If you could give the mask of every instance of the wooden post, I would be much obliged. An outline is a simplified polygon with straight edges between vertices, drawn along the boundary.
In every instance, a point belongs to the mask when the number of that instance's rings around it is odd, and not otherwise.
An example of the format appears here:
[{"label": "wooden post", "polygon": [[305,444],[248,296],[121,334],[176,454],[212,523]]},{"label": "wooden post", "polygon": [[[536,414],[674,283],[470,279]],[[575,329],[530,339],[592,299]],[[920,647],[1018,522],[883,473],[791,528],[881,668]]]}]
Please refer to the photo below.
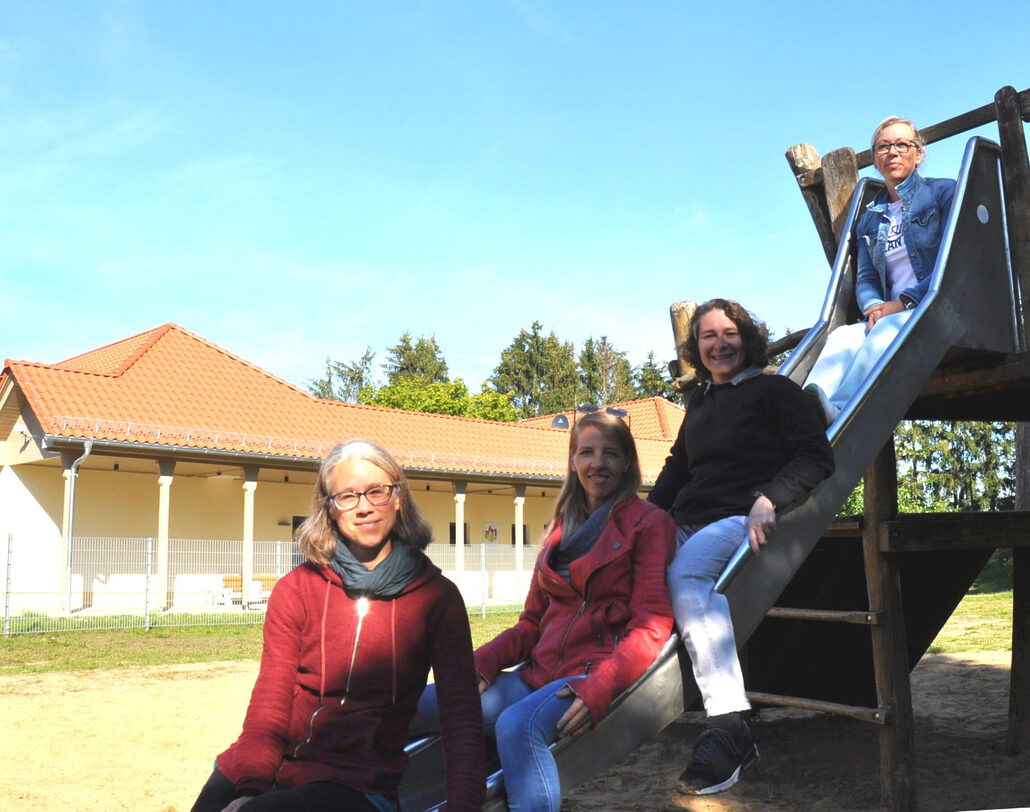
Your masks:
[{"label": "wooden post", "polygon": [[[995,106],[1002,156],[1002,172],[1012,267],[1025,297],[1030,291],[1030,165],[1022,121],[1019,95],[1011,86],[1000,89],[995,96]],[[1024,310],[1024,340],[1030,348],[1030,315]]]},{"label": "wooden post", "polygon": [[[1030,548],[1016,546],[1013,550],[1013,619],[1009,714],[1007,745],[1008,752],[1013,755],[1020,754],[1030,748]],[[1022,422],[1016,426],[1015,473],[1015,510],[1030,510],[1030,423]]]},{"label": "wooden post", "polygon": [[677,377],[681,377],[693,371],[693,367],[688,363],[683,352],[683,345],[687,338],[690,320],[697,308],[697,302],[689,301],[674,302],[670,307],[670,315],[676,350],[678,366],[678,373]]},{"label": "wooden post", "polygon": [[894,519],[897,514],[897,482],[895,453],[892,438],[884,446],[865,475],[864,494],[865,507],[863,545],[869,609],[884,614],[885,623],[871,628],[875,679],[879,706],[889,714],[888,723],[880,727],[880,757],[881,799],[892,812],[915,810],[916,806],[913,721],[907,645],[899,570],[894,555],[880,553],[881,523]]},{"label": "wooden post", "polygon": [[843,147],[826,154],[823,158],[823,180],[827,206],[834,234],[838,244],[842,238],[847,216],[855,189],[859,181],[857,162],[854,150],[849,147]]},{"label": "wooden post", "polygon": [[832,227],[832,221],[821,184],[808,184],[802,182],[802,175],[813,173],[822,166],[819,155],[812,144],[805,143],[795,145],[786,151],[786,157],[791,169],[799,183],[802,195],[811,215],[828,261],[832,266],[838,247],[838,241]]}]

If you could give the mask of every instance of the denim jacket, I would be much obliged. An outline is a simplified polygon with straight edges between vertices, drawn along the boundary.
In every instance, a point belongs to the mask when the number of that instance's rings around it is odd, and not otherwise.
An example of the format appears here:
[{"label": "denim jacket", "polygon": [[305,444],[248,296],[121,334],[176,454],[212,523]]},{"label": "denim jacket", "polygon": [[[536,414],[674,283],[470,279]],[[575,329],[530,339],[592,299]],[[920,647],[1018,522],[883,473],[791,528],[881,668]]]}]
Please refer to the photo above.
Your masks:
[{"label": "denim jacket", "polygon": [[[904,203],[902,209],[902,223],[906,247],[918,284],[901,292],[913,305],[917,305],[927,293],[940,244],[943,228],[951,207],[956,183],[952,179],[924,178],[916,170],[895,188]],[[889,293],[886,277],[885,247],[889,223],[887,190],[882,190],[859,218],[857,229],[858,267],[856,285],[856,296],[861,313],[886,301]]]}]

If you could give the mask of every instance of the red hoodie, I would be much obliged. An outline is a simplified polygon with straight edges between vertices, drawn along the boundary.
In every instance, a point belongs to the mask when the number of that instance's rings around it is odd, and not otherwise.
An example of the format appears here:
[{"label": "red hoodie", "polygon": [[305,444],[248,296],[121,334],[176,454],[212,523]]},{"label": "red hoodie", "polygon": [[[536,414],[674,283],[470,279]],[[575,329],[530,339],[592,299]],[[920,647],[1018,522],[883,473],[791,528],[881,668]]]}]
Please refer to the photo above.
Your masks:
[{"label": "red hoodie", "polygon": [[530,590],[518,623],[475,651],[476,670],[489,682],[499,671],[526,660],[520,678],[535,689],[561,677],[586,674],[586,678],[570,685],[587,706],[596,724],[613,700],[647,669],[661,650],[673,629],[673,616],[665,582],[666,566],[674,554],[676,525],[668,513],[635,497],[616,504],[605,528],[590,552],[571,562],[568,582],[550,568],[550,557],[561,538],[560,524],[551,534],[538,557]]},{"label": "red hoodie", "polygon": [[427,559],[426,571],[392,600],[353,599],[344,591],[340,577],[327,566],[308,563],[294,569],[277,583],[269,599],[261,664],[239,740],[217,757],[217,768],[240,789],[262,792],[317,781],[332,781],[365,793],[394,797],[407,759],[402,750],[408,741],[408,727],[432,666],[440,700],[441,729],[445,751],[448,810],[479,810],[484,800],[486,775],[481,712],[466,609],[457,588]]}]

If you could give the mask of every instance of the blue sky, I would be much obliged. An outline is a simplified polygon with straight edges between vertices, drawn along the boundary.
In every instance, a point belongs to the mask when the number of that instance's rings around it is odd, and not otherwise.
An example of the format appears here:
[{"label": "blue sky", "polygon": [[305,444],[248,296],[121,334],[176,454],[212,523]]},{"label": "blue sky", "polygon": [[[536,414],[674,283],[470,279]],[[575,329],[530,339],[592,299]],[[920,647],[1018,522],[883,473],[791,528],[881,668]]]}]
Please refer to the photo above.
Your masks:
[{"label": "blue sky", "polygon": [[[864,149],[875,123],[893,113],[928,125],[991,102],[999,87],[1030,88],[1030,4],[1022,2],[904,4],[740,2],[726,6],[692,2],[175,2],[4,0],[0,15],[0,356],[51,363],[172,320],[299,386],[323,373],[325,357],[354,360],[370,345],[380,361],[402,332],[436,336],[452,373],[476,392],[514,336],[536,320],[579,348],[586,337],[605,335],[637,365],[651,348],[663,362],[674,355],[667,308],[674,301],[722,296],[739,299],[778,332],[811,324],[822,300],[829,269],[783,154],[793,143],[812,142],[821,154],[845,144]],[[925,175],[955,175],[965,138],[930,146]],[[978,131],[996,139],[994,124]]]}]

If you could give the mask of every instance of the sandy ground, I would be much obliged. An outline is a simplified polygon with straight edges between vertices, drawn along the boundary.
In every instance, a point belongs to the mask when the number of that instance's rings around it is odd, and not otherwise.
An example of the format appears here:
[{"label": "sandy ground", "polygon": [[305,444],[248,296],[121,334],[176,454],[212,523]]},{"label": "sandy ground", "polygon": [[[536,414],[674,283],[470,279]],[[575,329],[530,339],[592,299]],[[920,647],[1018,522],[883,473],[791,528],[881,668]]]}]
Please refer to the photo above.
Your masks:
[{"label": "sandy ground", "polygon": [[[186,812],[210,770],[212,757],[237,735],[257,668],[256,663],[219,663],[198,665],[137,668],[91,673],[0,677],[0,797],[5,811],[132,810],[139,812]],[[879,808],[877,731],[873,726],[836,717],[785,710],[765,710],[754,727],[761,754],[760,778],[708,799],[677,797],[674,785],[701,725],[697,715],[687,715],[623,764],[569,794],[562,812],[590,810],[697,810],[727,812],[759,810],[859,810]],[[1015,757],[1004,755],[1008,695],[1009,653],[995,652],[965,657],[927,656],[913,672],[913,697],[916,720],[917,790],[920,810],[971,810],[1030,806],[1030,753]]]}]

